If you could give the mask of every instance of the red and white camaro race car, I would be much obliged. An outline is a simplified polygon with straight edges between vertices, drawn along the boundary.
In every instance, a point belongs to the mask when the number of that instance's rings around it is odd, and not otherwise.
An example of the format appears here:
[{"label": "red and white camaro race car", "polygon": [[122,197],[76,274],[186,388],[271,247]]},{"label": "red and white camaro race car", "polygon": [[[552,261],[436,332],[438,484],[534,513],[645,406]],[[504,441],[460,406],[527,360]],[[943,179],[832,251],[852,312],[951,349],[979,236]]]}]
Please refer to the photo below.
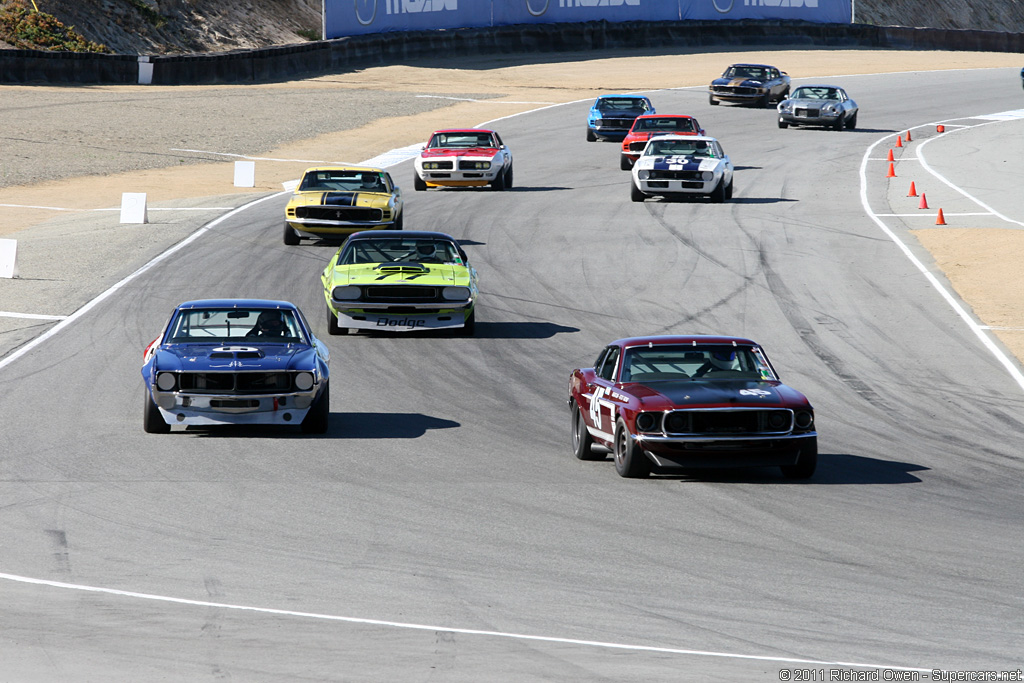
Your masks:
[{"label": "red and white camaro race car", "polygon": [[420,191],[439,186],[457,187],[490,186],[498,191],[513,187],[513,161],[511,152],[495,131],[478,129],[453,129],[435,131],[414,162],[415,169],[414,190]]}]

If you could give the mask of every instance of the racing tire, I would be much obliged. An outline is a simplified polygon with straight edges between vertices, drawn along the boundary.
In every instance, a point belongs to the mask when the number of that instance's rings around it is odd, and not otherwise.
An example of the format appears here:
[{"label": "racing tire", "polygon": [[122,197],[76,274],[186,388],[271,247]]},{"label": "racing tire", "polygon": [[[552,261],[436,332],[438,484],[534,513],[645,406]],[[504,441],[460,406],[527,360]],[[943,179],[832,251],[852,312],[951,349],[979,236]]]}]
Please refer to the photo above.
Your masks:
[{"label": "racing tire", "polygon": [[709,104],[712,106],[717,106],[720,104],[718,100],[716,100],[714,96],[709,94]]},{"label": "racing tire", "polygon": [[573,401],[571,412],[572,442],[574,455],[577,459],[585,461],[597,461],[606,459],[606,454],[593,452],[592,448],[594,441],[587,428],[585,421],[577,403]]},{"label": "racing tire", "polygon": [[778,127],[781,129],[787,129],[790,125],[780,117],[778,121]]},{"label": "racing tire", "polygon": [[713,203],[720,203],[725,202],[727,191],[723,175],[723,177],[718,184],[712,191],[709,196],[710,201]]},{"label": "racing tire", "polygon": [[734,179],[731,179],[725,190],[725,200],[731,200],[733,196],[734,190]]},{"label": "racing tire", "polygon": [[628,157],[624,155],[620,155],[620,170],[628,171],[632,169],[633,165],[633,161]]},{"label": "racing tire", "polygon": [[770,108],[771,104],[771,93],[767,93],[756,102],[755,107],[762,108]]},{"label": "racing tire", "polygon": [[415,191],[425,191],[427,188],[426,182],[418,174],[414,174],[414,181],[413,183]]},{"label": "racing tire", "polygon": [[163,418],[156,404],[152,399],[148,391],[144,397],[144,406],[143,425],[145,433],[156,434],[165,434],[171,432],[171,427]]},{"label": "racing tire", "polygon": [[832,125],[832,128],[837,131],[843,130],[845,123],[845,117],[841,114]]},{"label": "racing tire", "polygon": [[333,335],[346,335],[348,332],[348,328],[343,328],[338,325],[338,320],[335,314],[331,310],[328,306],[327,311],[328,334]]},{"label": "racing tire", "polygon": [[404,230],[404,209],[398,216],[392,225],[391,229],[396,230]]},{"label": "racing tire", "polygon": [[505,174],[505,183],[506,189],[511,189],[513,186],[513,178],[514,180],[513,172],[513,168],[510,164]]},{"label": "racing tire", "polygon": [[285,245],[292,246],[299,245],[301,240],[300,236],[287,223],[284,225],[283,236],[283,241]]},{"label": "racing tire", "polygon": [[642,202],[646,199],[646,195],[637,187],[635,183],[631,182],[631,200],[634,202]]},{"label": "racing tire", "polygon": [[473,336],[475,333],[475,311],[474,309],[466,319],[463,326],[457,330],[460,336]]},{"label": "racing tire", "polygon": [[506,184],[505,173],[501,172],[490,184],[491,188],[496,191],[504,191],[506,188]]},{"label": "racing tire", "polygon": [[845,125],[846,129],[851,130],[855,130],[857,123],[857,113],[854,113],[852,117],[851,116]]},{"label": "racing tire", "polygon": [[616,423],[614,456],[616,472],[623,478],[648,478],[651,473],[651,463],[635,440],[630,437],[624,423],[620,417]]},{"label": "racing tire", "polygon": [[322,434],[327,432],[329,424],[330,410],[330,406],[329,383],[324,386],[319,397],[307,413],[301,424],[301,429],[303,433],[318,434]]},{"label": "racing tire", "polygon": [[783,465],[780,468],[784,477],[788,479],[807,479],[813,476],[817,466],[818,454],[817,443],[816,438],[809,441],[809,444],[799,449],[800,453],[796,463],[792,465]]},{"label": "racing tire", "polygon": [[597,140],[597,136],[592,129],[588,128],[586,134],[586,138],[587,142],[593,142]]}]

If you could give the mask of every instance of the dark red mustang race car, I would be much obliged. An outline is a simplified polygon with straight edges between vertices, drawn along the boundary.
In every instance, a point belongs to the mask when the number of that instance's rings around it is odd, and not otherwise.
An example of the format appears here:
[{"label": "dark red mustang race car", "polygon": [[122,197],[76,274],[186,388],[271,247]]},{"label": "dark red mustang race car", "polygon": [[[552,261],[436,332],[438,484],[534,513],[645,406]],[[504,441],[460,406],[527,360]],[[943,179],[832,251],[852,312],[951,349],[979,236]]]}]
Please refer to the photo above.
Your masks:
[{"label": "dark red mustang race car", "polygon": [[756,343],[745,338],[710,336],[650,336],[616,340],[602,350],[593,367],[573,370],[569,384],[574,453],[580,460],[604,460],[607,448],[613,452],[616,470],[622,477],[643,477],[667,469],[779,466],[786,478],[807,478],[813,475],[817,462],[817,441],[813,408],[803,394],[782,383],[766,355]]}]

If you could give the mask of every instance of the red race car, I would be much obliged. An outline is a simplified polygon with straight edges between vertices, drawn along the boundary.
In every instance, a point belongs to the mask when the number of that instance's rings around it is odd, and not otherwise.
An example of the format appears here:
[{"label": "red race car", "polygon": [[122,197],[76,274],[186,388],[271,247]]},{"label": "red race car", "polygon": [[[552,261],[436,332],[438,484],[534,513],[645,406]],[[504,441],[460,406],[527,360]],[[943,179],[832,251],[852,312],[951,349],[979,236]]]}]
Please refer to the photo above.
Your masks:
[{"label": "red race car", "polygon": [[593,367],[573,370],[568,384],[574,454],[581,460],[604,460],[609,450],[613,453],[616,470],[621,477],[636,478],[671,469],[779,466],[786,478],[799,479],[812,477],[817,463],[817,439],[813,408],[803,394],[781,382],[767,356],[755,342],[735,336],[640,336],[614,341],[602,350]]},{"label": "red race car", "polygon": [[648,140],[653,136],[674,134],[681,135],[705,135],[705,131],[694,117],[685,115],[644,115],[636,118],[630,130],[622,142],[620,158],[620,170],[630,170],[644,149]]}]

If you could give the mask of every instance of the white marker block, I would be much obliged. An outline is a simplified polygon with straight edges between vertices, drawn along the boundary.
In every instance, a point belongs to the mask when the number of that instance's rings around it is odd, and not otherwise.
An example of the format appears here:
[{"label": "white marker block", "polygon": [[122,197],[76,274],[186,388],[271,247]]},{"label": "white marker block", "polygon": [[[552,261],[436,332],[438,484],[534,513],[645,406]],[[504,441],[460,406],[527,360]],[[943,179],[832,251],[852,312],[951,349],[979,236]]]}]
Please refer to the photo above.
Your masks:
[{"label": "white marker block", "polygon": [[138,84],[150,85],[152,83],[154,64],[150,62],[150,56],[138,56]]},{"label": "white marker block", "polygon": [[234,186],[239,187],[255,187],[255,163],[252,161],[236,161],[234,165]]},{"label": "white marker block", "polygon": [[126,223],[133,224],[148,223],[148,219],[146,199],[146,193],[122,193],[122,199],[120,215],[120,223],[124,224]]},{"label": "white marker block", "polygon": [[18,273],[16,261],[17,240],[11,239],[0,239],[0,278],[14,278],[18,277]]}]

